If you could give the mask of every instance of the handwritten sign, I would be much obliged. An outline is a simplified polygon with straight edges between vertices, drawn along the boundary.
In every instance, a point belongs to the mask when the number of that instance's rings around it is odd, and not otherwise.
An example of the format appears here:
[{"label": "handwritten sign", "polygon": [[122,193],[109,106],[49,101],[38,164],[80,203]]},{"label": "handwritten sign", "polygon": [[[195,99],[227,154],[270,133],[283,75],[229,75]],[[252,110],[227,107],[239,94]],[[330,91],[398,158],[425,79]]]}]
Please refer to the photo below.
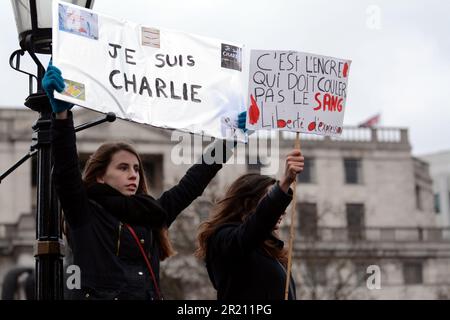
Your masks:
[{"label": "handwritten sign", "polygon": [[343,121],[348,85],[348,78],[351,61],[312,54],[292,51],[273,51],[251,50],[249,83],[247,128],[251,129],[282,130],[332,136],[339,136],[342,132]]},{"label": "handwritten sign", "polygon": [[245,141],[245,136],[242,130],[236,129],[238,114],[245,110],[245,85],[247,80],[242,70],[244,48],[240,44],[149,26],[145,26],[105,16],[90,10],[62,2],[53,2],[53,64],[61,69],[66,85],[65,91],[61,94],[55,93],[56,98],[101,112],[115,112],[118,117],[163,128],[168,128],[221,138],[235,137],[241,141]]}]

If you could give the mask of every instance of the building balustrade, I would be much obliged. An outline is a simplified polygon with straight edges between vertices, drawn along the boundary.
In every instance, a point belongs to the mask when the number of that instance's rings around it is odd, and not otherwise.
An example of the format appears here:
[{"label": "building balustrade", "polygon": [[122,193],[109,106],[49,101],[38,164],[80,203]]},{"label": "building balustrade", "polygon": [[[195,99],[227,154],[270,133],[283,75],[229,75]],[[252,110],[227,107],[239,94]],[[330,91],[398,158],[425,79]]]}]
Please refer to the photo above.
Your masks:
[{"label": "building balustrade", "polygon": [[433,228],[411,227],[371,227],[359,228],[333,227],[321,227],[313,229],[298,229],[296,236],[297,241],[338,242],[429,242],[435,242],[450,243],[450,228]]}]

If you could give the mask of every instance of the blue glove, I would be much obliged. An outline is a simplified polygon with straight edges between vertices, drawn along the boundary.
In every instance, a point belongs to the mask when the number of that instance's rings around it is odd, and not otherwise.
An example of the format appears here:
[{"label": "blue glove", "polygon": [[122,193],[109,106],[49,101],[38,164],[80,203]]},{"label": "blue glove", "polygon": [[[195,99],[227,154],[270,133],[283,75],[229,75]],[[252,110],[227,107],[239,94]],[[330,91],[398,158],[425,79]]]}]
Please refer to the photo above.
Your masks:
[{"label": "blue glove", "polygon": [[50,101],[53,112],[56,113],[71,109],[74,106],[71,103],[55,99],[53,93],[55,89],[58,92],[63,92],[65,87],[64,80],[62,77],[61,71],[56,67],[52,65],[51,60],[42,81],[42,86],[44,90]]},{"label": "blue glove", "polygon": [[247,112],[245,111],[240,113],[239,112],[238,119],[238,128],[243,130],[245,133],[248,129],[245,128],[246,124],[246,122]]}]

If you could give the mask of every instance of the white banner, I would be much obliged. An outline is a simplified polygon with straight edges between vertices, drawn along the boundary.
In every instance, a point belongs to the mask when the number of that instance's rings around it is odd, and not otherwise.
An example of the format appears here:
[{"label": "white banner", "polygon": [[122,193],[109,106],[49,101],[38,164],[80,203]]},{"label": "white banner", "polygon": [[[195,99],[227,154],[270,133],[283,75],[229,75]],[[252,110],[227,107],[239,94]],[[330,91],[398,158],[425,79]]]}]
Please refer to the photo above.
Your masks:
[{"label": "white banner", "polygon": [[114,112],[120,118],[164,128],[168,128],[221,138],[229,138],[236,134],[238,140],[246,141],[242,130],[236,129],[238,113],[244,111],[247,79],[243,71],[243,45],[195,35],[142,25],[109,17],[83,8],[62,2],[53,1],[53,64],[61,70],[66,83],[66,90],[61,94],[55,93],[55,97],[100,112]]},{"label": "white banner", "polygon": [[301,52],[286,51],[251,50],[249,79],[247,128],[252,129],[281,130],[308,133],[331,136],[339,136],[342,132],[348,84],[348,77],[351,61]]}]

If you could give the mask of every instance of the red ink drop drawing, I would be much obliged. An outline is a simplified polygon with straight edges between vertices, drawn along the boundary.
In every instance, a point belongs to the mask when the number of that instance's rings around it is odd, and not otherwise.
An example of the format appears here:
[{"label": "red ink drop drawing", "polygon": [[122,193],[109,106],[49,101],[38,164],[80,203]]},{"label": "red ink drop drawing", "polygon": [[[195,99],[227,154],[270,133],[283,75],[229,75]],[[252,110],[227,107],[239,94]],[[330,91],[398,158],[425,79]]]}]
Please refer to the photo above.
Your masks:
[{"label": "red ink drop drawing", "polygon": [[259,119],[260,113],[259,108],[255,100],[252,94],[251,96],[251,105],[249,109],[249,123],[252,124],[252,125],[257,123]]},{"label": "red ink drop drawing", "polygon": [[349,69],[348,63],[345,63],[343,70],[343,76],[346,77],[347,77],[348,73],[348,69]]},{"label": "red ink drop drawing", "polygon": [[316,122],[314,121],[312,122],[308,125],[308,130],[311,131],[315,130],[316,126]]},{"label": "red ink drop drawing", "polygon": [[281,120],[281,119],[277,121],[277,127],[280,128],[284,128],[286,126],[286,122],[285,120]]}]

